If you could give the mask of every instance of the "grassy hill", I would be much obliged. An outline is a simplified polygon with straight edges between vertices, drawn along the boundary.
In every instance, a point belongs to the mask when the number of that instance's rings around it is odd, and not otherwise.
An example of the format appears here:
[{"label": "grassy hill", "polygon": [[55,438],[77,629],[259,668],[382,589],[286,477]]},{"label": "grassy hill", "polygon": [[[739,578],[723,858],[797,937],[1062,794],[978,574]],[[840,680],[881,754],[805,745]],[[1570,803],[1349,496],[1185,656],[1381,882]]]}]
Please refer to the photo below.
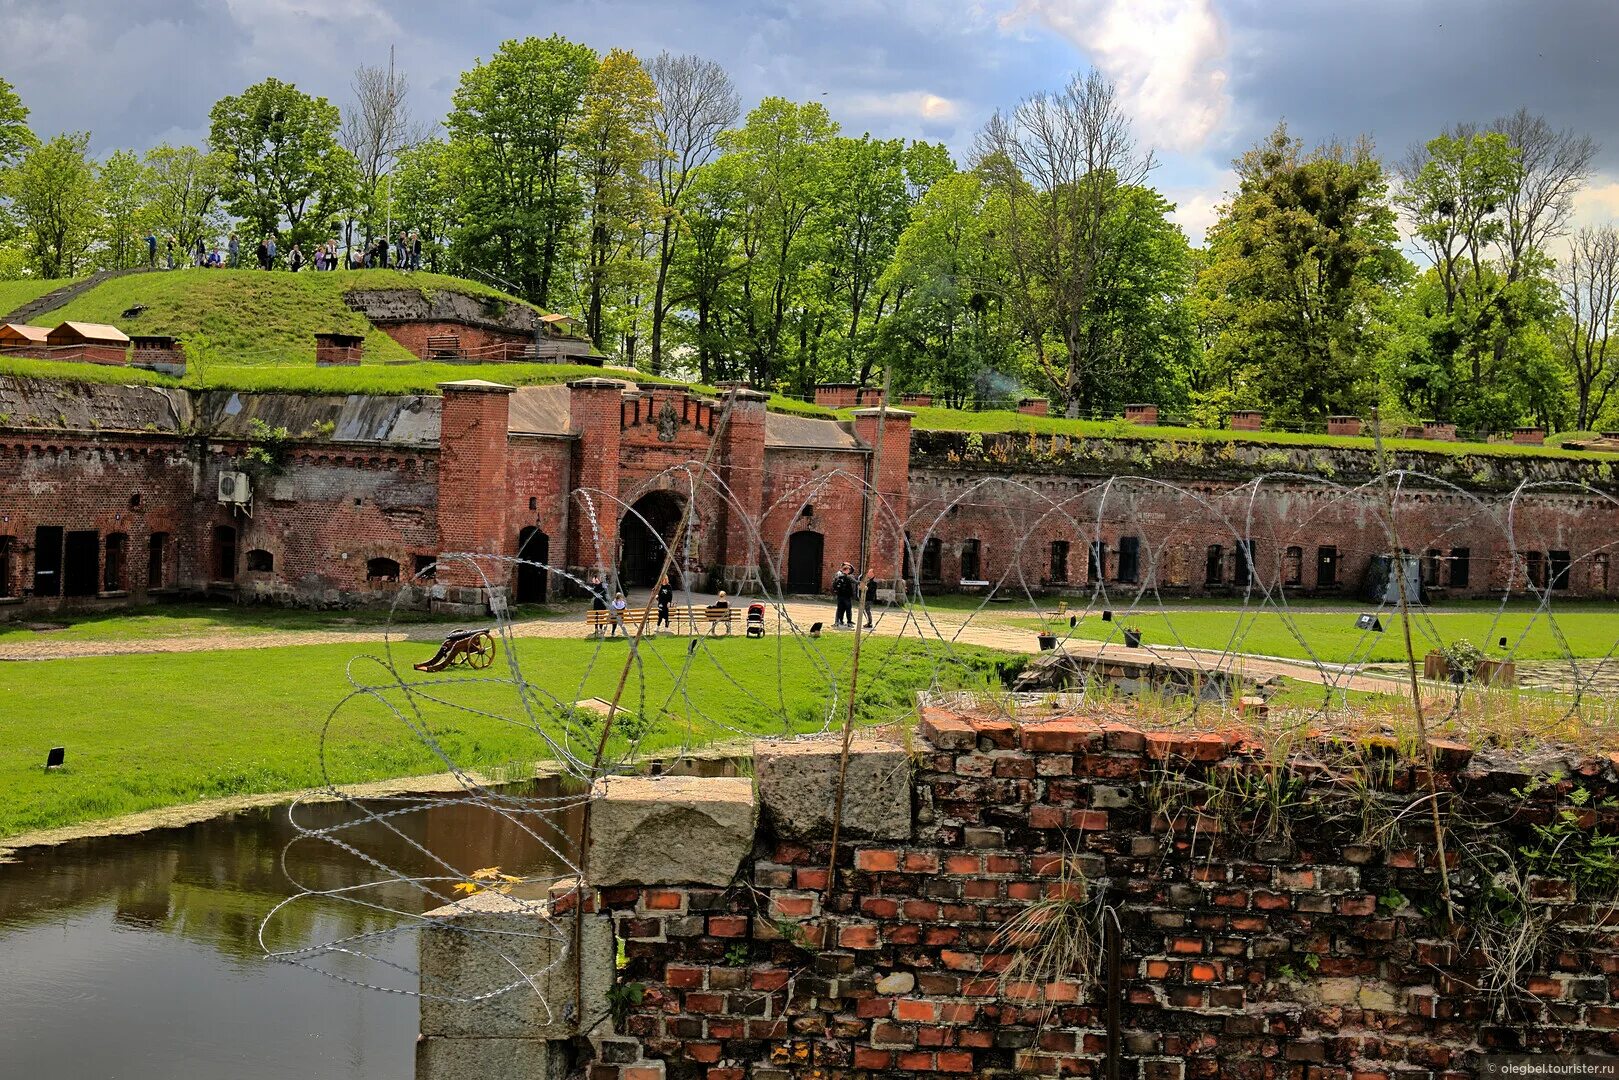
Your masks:
[{"label": "grassy hill", "polygon": [[61,286],[68,284],[71,279],[30,279],[0,280],[0,319],[10,312]]},{"label": "grassy hill", "polygon": [[[135,274],[104,282],[61,307],[34,318],[36,324],[51,326],[66,319],[113,324],[129,334],[173,335],[183,343],[189,360],[187,377],[179,381],[139,369],[0,357],[0,373],[97,383],[140,384],[301,393],[433,393],[440,382],[464,379],[483,379],[517,385],[553,383],[593,375],[621,375],[639,382],[674,382],[645,375],[570,364],[453,364],[420,361],[344,301],[349,290],[412,289],[429,296],[441,289],[531,307],[526,302],[478,282],[445,275],[377,270],[321,272],[184,270]],[[367,342],[361,367],[315,368],[313,335],[318,332],[361,333]],[[14,292],[0,291],[0,309],[10,310],[64,282],[0,282],[0,290],[16,285]],[[772,409],[829,417],[831,410],[776,397]]]},{"label": "grassy hill", "polygon": [[[336,332],[366,335],[366,362],[412,359],[411,354],[346,304],[344,295],[352,289],[414,289],[429,295],[437,289],[498,298],[517,305],[523,302],[475,282],[442,275],[390,271],[284,272],[186,270],[133,275],[109,281],[36,320],[48,326],[67,319],[115,324],[128,333],[173,335],[185,344],[189,358],[204,364],[240,367],[314,364],[314,333]],[[132,317],[123,313],[138,307],[144,309]]]}]

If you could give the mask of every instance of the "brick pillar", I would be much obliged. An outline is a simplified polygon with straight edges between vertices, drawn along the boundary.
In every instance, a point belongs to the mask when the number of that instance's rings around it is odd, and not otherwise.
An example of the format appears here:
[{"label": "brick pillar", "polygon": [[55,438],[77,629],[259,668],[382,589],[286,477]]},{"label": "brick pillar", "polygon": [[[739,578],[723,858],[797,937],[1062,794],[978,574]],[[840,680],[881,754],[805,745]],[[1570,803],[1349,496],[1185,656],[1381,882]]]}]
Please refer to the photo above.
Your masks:
[{"label": "brick pillar", "polygon": [[[909,493],[909,463],[912,413],[894,409],[866,408],[853,412],[854,433],[861,442],[874,449],[867,481],[876,492],[871,509],[872,547],[866,558],[867,565],[881,581],[893,583],[902,575],[903,563],[904,523],[908,515]],[[879,425],[884,428],[881,457],[876,456]]]},{"label": "brick pillar", "polygon": [[720,473],[731,491],[732,499],[723,509],[723,548],[718,571],[728,590],[737,594],[759,584],[759,544],[757,533],[762,524],[766,405],[768,395],[750,388],[737,387],[730,415],[717,452]]},{"label": "brick pillar", "polygon": [[[437,501],[439,548],[441,553],[466,552],[501,554],[507,552],[505,517],[508,483],[508,423],[510,386],[478,380],[443,383]],[[466,563],[448,562],[438,568],[435,583],[457,591],[444,599],[452,605],[474,606],[488,602],[479,573]],[[483,567],[491,580],[504,580],[507,575],[494,567]]]},{"label": "brick pillar", "polygon": [[[621,412],[625,382],[594,377],[569,382],[570,431],[578,438],[574,447],[572,503],[569,508],[568,564],[571,573],[586,581],[591,570],[601,569],[606,580],[613,580],[616,570],[619,526],[623,511],[611,498],[619,495],[620,481]],[[578,489],[590,489],[589,501]]]}]

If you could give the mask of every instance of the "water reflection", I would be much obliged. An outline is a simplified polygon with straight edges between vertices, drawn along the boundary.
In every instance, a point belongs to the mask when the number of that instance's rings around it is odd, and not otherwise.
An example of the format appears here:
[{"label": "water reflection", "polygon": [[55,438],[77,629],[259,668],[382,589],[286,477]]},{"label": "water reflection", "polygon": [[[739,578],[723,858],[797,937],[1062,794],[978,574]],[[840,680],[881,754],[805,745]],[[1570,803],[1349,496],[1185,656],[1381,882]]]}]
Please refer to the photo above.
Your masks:
[{"label": "water reflection", "polygon": [[[21,852],[0,874],[0,1075],[138,1080],[282,1080],[287,1077],[395,1080],[412,1075],[417,1003],[409,994],[376,993],[263,958],[259,926],[274,905],[297,892],[288,874],[312,889],[337,889],[376,880],[378,872],[351,853],[319,840],[299,840],[283,806],[137,836],[100,838]],[[445,871],[413,846],[415,842],[463,872],[497,864],[523,874],[555,873],[558,863],[542,841],[476,803],[462,802],[389,819],[402,837],[372,824],[338,833],[353,845],[406,874],[435,875]],[[359,905],[314,895],[281,909],[266,940],[273,949],[295,949],[393,925],[396,917]],[[372,938],[366,951],[395,969],[389,985],[414,991],[415,937]],[[405,911],[423,911],[443,902],[409,884],[390,882],[367,891],[367,900]],[[353,805],[307,803],[297,811],[305,825],[328,828],[356,819]],[[559,847],[578,831],[577,808],[528,827]],[[376,965],[335,953],[321,967],[356,982],[375,981]],[[544,800],[569,795],[555,779],[502,789],[504,794]],[[734,774],[731,763],[704,762],[669,771]]]}]

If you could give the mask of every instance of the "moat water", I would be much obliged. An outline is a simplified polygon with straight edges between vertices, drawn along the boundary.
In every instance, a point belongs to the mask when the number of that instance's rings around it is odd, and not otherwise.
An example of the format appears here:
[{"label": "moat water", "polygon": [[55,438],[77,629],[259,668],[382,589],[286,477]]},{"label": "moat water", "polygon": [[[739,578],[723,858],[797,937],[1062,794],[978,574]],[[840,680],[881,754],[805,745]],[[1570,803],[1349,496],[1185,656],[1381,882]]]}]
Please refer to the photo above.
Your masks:
[{"label": "moat water", "polygon": [[[98,838],[19,852],[15,863],[0,865],[0,1076],[74,1080],[409,1080],[413,1073],[419,1007],[413,995],[360,989],[297,966],[267,960],[259,942],[260,923],[278,902],[297,892],[287,875],[327,890],[377,879],[374,869],[328,843],[297,838],[284,806],[136,836]],[[531,874],[554,868],[554,857],[525,832],[474,804],[464,802],[394,819],[400,830],[464,872],[495,865]],[[307,897],[275,920],[266,941],[277,950],[315,945],[380,925],[363,908],[334,900]],[[366,825],[360,846],[407,873],[438,874],[406,841]],[[410,885],[391,884],[368,894],[372,901],[415,912],[439,905]],[[372,947],[373,955],[414,970],[416,937],[400,933]],[[312,826],[335,825],[355,818],[354,808],[335,803],[300,806],[299,821]],[[375,979],[381,966],[331,955],[322,966],[363,981]],[[559,791],[555,779],[504,791],[550,797]],[[413,990],[415,976],[389,971],[388,985]],[[734,772],[728,763],[704,762],[689,771]],[[560,825],[571,832],[578,820],[564,817]]]}]

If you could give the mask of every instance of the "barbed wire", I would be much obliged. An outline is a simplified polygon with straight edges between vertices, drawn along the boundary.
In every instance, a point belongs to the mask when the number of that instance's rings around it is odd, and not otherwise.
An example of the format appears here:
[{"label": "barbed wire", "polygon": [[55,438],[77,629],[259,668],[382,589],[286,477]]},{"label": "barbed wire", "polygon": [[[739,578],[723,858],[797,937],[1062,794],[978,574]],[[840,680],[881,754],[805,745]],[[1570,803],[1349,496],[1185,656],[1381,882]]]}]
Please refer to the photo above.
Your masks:
[{"label": "barbed wire", "polygon": [[[1442,732],[1500,706],[1504,726],[1531,712],[1540,731],[1611,735],[1619,718],[1619,617],[1594,633],[1563,626],[1564,591],[1613,595],[1610,567],[1619,542],[1619,507],[1615,493],[1575,482],[1523,481],[1508,493],[1479,495],[1440,477],[1397,468],[1355,485],[1284,471],[1233,484],[1180,484],[1155,476],[1068,477],[968,475],[934,487],[916,483],[904,501],[846,468],[775,477],[771,499],[752,512],[727,481],[735,471],[692,460],[664,470],[627,492],[580,488],[571,497],[584,551],[611,551],[628,528],[654,539],[654,561],[671,568],[676,605],[700,616],[714,599],[699,589],[693,542],[648,512],[640,497],[662,491],[711,528],[722,519],[759,566],[734,603],[762,606],[759,636],[693,632],[683,648],[666,648],[666,634],[593,639],[582,667],[571,674],[551,661],[557,634],[585,631],[580,623],[522,622],[497,598],[486,627],[498,660],[484,669],[415,670],[421,646],[396,627],[402,603],[455,579],[498,598],[519,573],[536,574],[570,593],[589,594],[588,570],[521,556],[447,553],[397,596],[380,650],[348,662],[348,690],[320,729],[321,788],[289,810],[297,835],[281,858],[295,892],[264,919],[259,936],[266,955],[359,987],[495,1008],[513,1008],[512,994],[546,997],[543,980],[577,947],[577,925],[548,898],[583,878],[585,858],[570,816],[585,813],[600,780],[637,771],[654,745],[662,758],[680,758],[725,740],[789,739],[830,732],[851,709],[869,726],[904,721],[884,678],[903,665],[904,693],[937,703],[1008,712],[1039,699],[1065,709],[1115,711],[1131,686],[1163,725],[1228,725],[1250,696],[1297,730],[1389,724],[1411,682],[1375,669],[1386,621],[1408,616],[1414,641],[1454,654],[1458,640],[1438,605],[1352,592],[1326,607],[1303,599],[1307,551],[1331,547],[1336,589],[1351,588],[1342,561],[1381,562],[1420,595],[1433,553],[1476,552],[1486,596],[1482,637],[1497,663],[1535,662],[1539,674],[1522,690],[1422,679],[1416,704],[1433,703],[1427,729]],[[874,610],[855,698],[842,639],[821,632],[826,602],[792,594],[792,535],[814,525],[804,511],[832,501],[870,516],[867,559],[895,584]],[[369,797],[345,786],[335,752],[352,741],[347,724],[380,719],[399,741],[424,751],[454,783],[449,794]],[[533,865],[503,867],[514,883],[458,863],[406,824],[450,805],[483,815],[533,849]],[[510,975],[468,993],[398,961],[397,937],[452,933]],[[275,927],[294,907],[312,903],[354,906],[379,925],[324,941],[277,948]],[[484,776],[458,757],[448,733],[487,725],[521,733],[526,776]],[[512,937],[469,929],[451,907],[470,893],[497,892],[528,927]],[[367,879],[338,887],[294,870],[296,847],[325,844]],[[947,596],[943,549],[950,542],[954,569],[970,540],[980,542],[975,602]],[[588,703],[593,678],[627,674],[614,740]],[[1569,536],[1571,513],[1595,542],[1549,568],[1546,529]],[[1200,548],[1222,594],[1215,603],[1191,601]],[[302,813],[310,798],[340,800],[350,813],[331,824]],[[1056,543],[1086,569],[1074,582],[1050,571]],[[627,600],[620,627],[652,618],[653,601]],[[614,593],[621,585],[616,564],[591,566]],[[1120,566],[1124,538],[1135,538],[1136,567]],[[507,783],[540,773],[555,779],[548,787]],[[527,969],[535,941],[546,943],[544,965]]]}]

